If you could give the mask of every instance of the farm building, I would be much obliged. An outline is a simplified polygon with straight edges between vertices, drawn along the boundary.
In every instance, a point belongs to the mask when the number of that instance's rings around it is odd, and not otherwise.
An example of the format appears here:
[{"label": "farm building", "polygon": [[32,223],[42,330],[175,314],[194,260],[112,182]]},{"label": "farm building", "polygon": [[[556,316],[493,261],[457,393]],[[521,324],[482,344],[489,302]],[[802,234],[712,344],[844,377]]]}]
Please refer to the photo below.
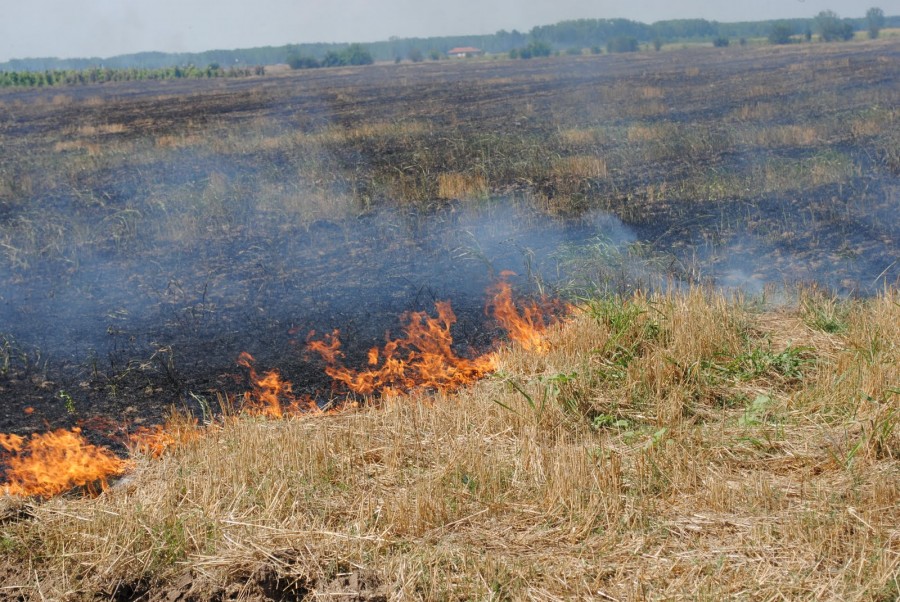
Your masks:
[{"label": "farm building", "polygon": [[484,54],[483,50],[473,47],[459,47],[451,49],[447,52],[448,56],[452,58],[465,58],[475,56],[479,56]]}]

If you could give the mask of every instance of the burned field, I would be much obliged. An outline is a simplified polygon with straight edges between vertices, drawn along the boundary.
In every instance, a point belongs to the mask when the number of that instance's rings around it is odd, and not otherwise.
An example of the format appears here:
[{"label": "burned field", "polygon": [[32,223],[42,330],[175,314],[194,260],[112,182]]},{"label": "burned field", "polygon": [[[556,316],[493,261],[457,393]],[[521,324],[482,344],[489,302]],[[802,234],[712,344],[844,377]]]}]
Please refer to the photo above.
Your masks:
[{"label": "burned field", "polygon": [[354,599],[709,599],[896,600],[900,594],[900,303],[898,299],[898,41],[513,61],[448,62],[321,71],[245,80],[87,87],[0,95],[0,600],[301,600],[333,595]]},{"label": "burned field", "polygon": [[0,95],[0,395],[0,432],[24,433],[76,424],[109,432],[108,418],[125,427],[159,420],[168,406],[193,408],[219,394],[235,395],[247,389],[247,372],[236,363],[241,352],[251,353],[261,369],[276,368],[300,390],[325,402],[341,393],[307,349],[308,335],[340,329],[348,364],[365,365],[366,351],[400,328],[403,311],[434,311],[435,301],[450,301],[455,312],[454,349],[463,357],[485,352],[503,333],[485,312],[486,290],[506,269],[519,296],[580,295],[709,283],[756,294],[771,286],[816,283],[841,295],[869,295],[898,280],[898,67],[896,41],[829,47],[708,50],[531,61],[448,62],[321,71],[247,80],[146,83],[8,93]]}]

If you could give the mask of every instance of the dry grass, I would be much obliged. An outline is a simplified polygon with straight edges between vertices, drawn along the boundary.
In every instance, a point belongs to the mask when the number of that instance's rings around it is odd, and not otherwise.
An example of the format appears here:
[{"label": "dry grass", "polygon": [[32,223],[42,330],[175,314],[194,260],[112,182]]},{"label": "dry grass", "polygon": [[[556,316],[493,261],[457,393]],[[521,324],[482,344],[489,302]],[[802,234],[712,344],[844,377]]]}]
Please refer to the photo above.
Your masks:
[{"label": "dry grass", "polygon": [[339,573],[366,571],[376,574],[383,594],[392,599],[724,599],[893,600],[900,592],[900,478],[900,305],[895,291],[868,302],[839,305],[811,294],[799,310],[762,311],[695,291],[660,297],[594,301],[550,335],[551,350],[542,356],[514,348],[501,353],[499,374],[453,396],[416,396],[388,401],[380,408],[304,420],[239,419],[208,428],[206,436],[187,442],[159,460],[140,459],[134,474],[96,499],[62,498],[28,508],[31,519],[13,519],[0,526],[0,540],[10,559],[28,570],[18,587],[27,595],[74,599],[104,597],[118,584],[143,582],[159,590],[186,573],[212,590],[264,567],[319,592]]},{"label": "dry grass", "polygon": [[443,199],[463,199],[486,198],[489,192],[489,188],[486,178],[480,174],[450,173],[443,173],[438,175],[437,181],[438,187],[437,197]]},{"label": "dry grass", "polygon": [[741,120],[756,120],[767,121],[776,117],[778,113],[778,109],[777,104],[765,102],[755,102],[751,104],[744,104],[735,112],[735,116]]},{"label": "dry grass", "polygon": [[604,129],[598,128],[568,128],[560,131],[559,136],[560,142],[564,145],[579,148],[589,147],[596,144],[606,143],[610,141],[610,137]]},{"label": "dry grass", "polygon": [[608,174],[608,169],[606,161],[603,158],[589,155],[575,155],[573,156],[561,157],[554,162],[553,169],[554,174],[559,177],[590,178],[605,178]]},{"label": "dry grass", "polygon": [[170,149],[174,149],[192,147],[198,147],[204,143],[204,139],[196,135],[179,135],[166,134],[155,137],[155,145],[160,148]]},{"label": "dry grass", "polygon": [[674,124],[655,124],[651,125],[637,124],[629,126],[627,132],[627,140],[630,142],[658,142],[673,138],[676,134],[677,128]]},{"label": "dry grass", "polygon": [[125,124],[117,123],[103,123],[105,124],[91,125],[85,125],[79,126],[74,130],[76,135],[81,136],[94,136],[110,134],[119,134],[124,133],[129,129]]},{"label": "dry grass", "polygon": [[73,140],[65,140],[55,143],[54,150],[58,152],[86,151],[89,156],[98,156],[103,152],[100,144],[78,139]]},{"label": "dry grass", "polygon": [[815,127],[805,126],[792,125],[788,126],[775,126],[761,129],[755,132],[755,139],[752,143],[772,148],[777,148],[785,146],[796,147],[804,147],[816,145],[821,142],[822,137]]},{"label": "dry grass", "polygon": [[794,189],[798,190],[838,182],[859,173],[859,169],[849,158],[838,153],[825,153],[801,160],[789,159],[770,159],[759,170],[759,181],[764,183],[764,190],[772,192]]}]

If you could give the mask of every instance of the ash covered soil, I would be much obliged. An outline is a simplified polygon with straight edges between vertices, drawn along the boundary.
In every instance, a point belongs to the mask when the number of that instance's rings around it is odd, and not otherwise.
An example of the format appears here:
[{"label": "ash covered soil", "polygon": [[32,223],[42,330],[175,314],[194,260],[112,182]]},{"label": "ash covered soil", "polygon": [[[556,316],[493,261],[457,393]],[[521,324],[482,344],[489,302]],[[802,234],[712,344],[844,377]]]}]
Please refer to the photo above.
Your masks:
[{"label": "ash covered soil", "polygon": [[[198,410],[198,400],[247,390],[247,373],[235,363],[240,352],[252,353],[260,369],[278,369],[298,390],[327,400],[334,391],[319,362],[303,353],[307,334],[340,328],[350,365],[362,365],[367,350],[398,329],[402,312],[431,310],[435,301],[449,300],[458,318],[453,340],[461,356],[485,352],[502,334],[484,313],[485,290],[503,269],[517,272],[512,281],[520,295],[582,293],[708,282],[757,294],[767,286],[813,282],[844,295],[869,295],[900,277],[900,181],[895,128],[900,42],[887,41],[808,48],[696,50],[628,56],[562,57],[547,60],[453,62],[314,71],[229,81],[144,82],[0,93],[0,347],[0,432],[26,433],[79,424],[95,439],[161,419],[169,406]],[[456,195],[439,186],[445,170],[476,184]]]}]

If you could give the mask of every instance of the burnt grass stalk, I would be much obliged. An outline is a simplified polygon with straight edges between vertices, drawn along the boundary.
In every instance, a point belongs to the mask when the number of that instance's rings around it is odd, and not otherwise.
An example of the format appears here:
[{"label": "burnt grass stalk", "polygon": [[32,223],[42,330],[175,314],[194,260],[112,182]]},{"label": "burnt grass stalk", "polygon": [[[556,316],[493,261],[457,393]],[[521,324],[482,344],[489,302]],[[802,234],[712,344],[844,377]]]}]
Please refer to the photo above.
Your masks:
[{"label": "burnt grass stalk", "polygon": [[[806,47],[679,51],[653,54],[371,67],[257,80],[189,83],[188,92],[164,94],[150,81],[0,95],[0,392],[6,401],[0,431],[26,434],[58,426],[81,426],[91,440],[115,445],[104,417],[132,427],[160,422],[174,406],[184,425],[201,416],[209,431],[158,460],[140,457],[125,481],[94,499],[72,496],[0,513],[0,547],[22,562],[0,564],[0,577],[26,595],[125,596],[185,587],[183,595],[222,599],[240,578],[251,588],[330,594],[370,588],[374,595],[422,598],[521,597],[536,590],[556,597],[756,597],[888,599],[897,589],[896,513],[898,440],[898,224],[897,41]],[[455,350],[461,357],[488,350],[500,332],[484,315],[484,288],[507,268],[521,296],[563,295],[577,303],[571,322],[551,331],[547,354],[504,348],[496,375],[455,394],[421,395],[319,420],[217,420],[249,385],[235,358],[250,351],[260,370],[277,369],[301,394],[334,393],[331,381],[303,351],[307,333],[341,328],[349,362],[364,366],[366,350],[398,329],[397,315],[450,300],[458,316]],[[496,550],[484,538],[502,531],[509,540]]]}]

